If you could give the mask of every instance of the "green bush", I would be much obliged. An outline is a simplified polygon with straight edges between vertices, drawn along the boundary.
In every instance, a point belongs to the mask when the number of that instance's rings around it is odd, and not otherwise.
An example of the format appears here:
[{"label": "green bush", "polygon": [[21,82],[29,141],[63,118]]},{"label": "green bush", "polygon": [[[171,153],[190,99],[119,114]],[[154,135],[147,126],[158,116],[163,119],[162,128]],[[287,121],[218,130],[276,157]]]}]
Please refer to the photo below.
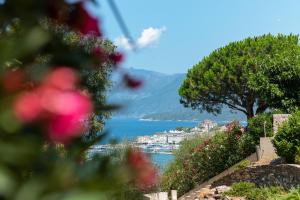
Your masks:
[{"label": "green bush", "polygon": [[300,111],[298,111],[293,114],[292,115],[287,122],[283,123],[283,124],[279,129],[273,140],[273,143],[276,149],[277,154],[286,160],[286,161],[294,164],[297,151],[297,149],[300,145]]},{"label": "green bush", "polygon": [[293,188],[295,189],[291,189],[288,194],[282,195],[272,198],[268,199],[271,200],[300,200],[300,188]]},{"label": "green bush", "polygon": [[262,113],[252,118],[248,121],[247,132],[254,137],[257,144],[259,143],[259,141],[260,137],[264,137],[265,136],[264,129],[264,124],[265,122],[266,136],[269,137],[273,136],[272,123],[272,113]]},{"label": "green bush", "polygon": [[300,145],[297,149],[297,150],[295,158],[295,162],[296,164],[300,164]]},{"label": "green bush", "polygon": [[247,168],[249,165],[250,167],[251,162],[248,160],[242,160],[241,162],[237,163],[234,167],[235,170],[239,170]]},{"label": "green bush", "polygon": [[178,190],[178,194],[181,195],[194,188],[195,185],[203,182],[214,176],[237,163],[255,151],[255,143],[253,137],[243,132],[241,128],[237,123],[230,124],[229,131],[222,132],[218,132],[209,137],[199,136],[183,142],[180,149],[175,153],[175,159],[166,169],[162,177],[161,186],[161,190],[167,191],[174,189]]},{"label": "green bush", "polygon": [[235,183],[232,185],[230,190],[224,193],[224,195],[233,196],[245,197],[246,199],[247,200],[265,200],[272,199],[276,197],[285,193],[284,189],[280,187],[265,187],[261,188],[257,187],[254,183],[244,182],[238,182],[240,183]]}]

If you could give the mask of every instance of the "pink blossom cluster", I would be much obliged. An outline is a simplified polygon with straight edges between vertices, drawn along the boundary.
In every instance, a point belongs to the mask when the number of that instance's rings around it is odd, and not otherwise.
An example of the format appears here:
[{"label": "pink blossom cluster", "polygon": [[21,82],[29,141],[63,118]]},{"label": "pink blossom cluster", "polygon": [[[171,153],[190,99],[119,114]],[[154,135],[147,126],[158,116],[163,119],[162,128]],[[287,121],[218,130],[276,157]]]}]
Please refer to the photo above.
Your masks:
[{"label": "pink blossom cluster", "polygon": [[225,125],[226,129],[227,134],[228,133],[232,133],[234,131],[235,134],[237,139],[239,140],[241,137],[245,132],[245,128],[240,126],[239,123],[240,122],[234,121]]},{"label": "pink blossom cluster", "polygon": [[194,152],[199,152],[203,151],[203,149],[211,143],[211,139],[208,139],[206,140],[201,144],[197,146],[194,148]]},{"label": "pink blossom cluster", "polygon": [[138,188],[143,189],[143,190],[148,189],[155,185],[157,183],[158,179],[157,169],[154,167],[149,159],[145,154],[138,150],[131,150],[129,153],[128,158],[128,162],[130,167],[133,171],[135,175],[135,184]]},{"label": "pink blossom cluster", "polygon": [[16,116],[22,123],[26,124],[39,121],[45,127],[48,138],[55,142],[62,143],[68,143],[72,138],[80,136],[86,129],[85,119],[87,119],[93,110],[93,105],[89,96],[76,88],[79,78],[74,70],[70,68],[61,66],[51,72],[45,77],[44,81],[36,86],[32,90],[22,92],[16,99],[14,103],[14,112]]}]

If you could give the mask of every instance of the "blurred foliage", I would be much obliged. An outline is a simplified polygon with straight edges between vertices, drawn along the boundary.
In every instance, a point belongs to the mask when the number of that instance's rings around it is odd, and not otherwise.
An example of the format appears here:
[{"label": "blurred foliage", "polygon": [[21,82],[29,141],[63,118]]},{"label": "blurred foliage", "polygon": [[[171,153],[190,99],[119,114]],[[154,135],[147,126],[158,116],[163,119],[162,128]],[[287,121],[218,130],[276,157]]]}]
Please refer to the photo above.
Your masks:
[{"label": "blurred foliage", "polygon": [[248,38],[241,41],[232,42],[225,46],[214,51],[189,70],[186,78],[179,90],[181,98],[181,103],[185,106],[215,114],[219,114],[222,110],[223,105],[227,106],[232,109],[243,112],[249,119],[255,115],[263,112],[268,108],[276,108],[283,109],[284,112],[290,112],[299,106],[300,98],[299,86],[300,82],[300,49],[298,35],[280,35],[275,36],[268,34],[263,36]]},{"label": "blurred foliage", "polygon": [[[11,199],[22,200],[64,200],[141,199],[142,193],[148,190],[148,186],[152,184],[155,171],[145,157],[133,166],[132,159],[137,153],[129,149],[118,154],[89,154],[92,146],[102,140],[105,134],[99,132],[103,127],[103,123],[114,106],[106,105],[105,93],[111,83],[107,80],[121,58],[115,51],[115,46],[108,40],[103,39],[98,28],[98,21],[86,11],[83,2],[69,4],[62,0],[47,0],[43,1],[25,0],[10,0],[0,5],[0,199],[7,200]],[[73,120],[77,113],[73,111],[74,116],[63,116],[63,123],[59,124],[58,118],[62,116],[40,114],[39,105],[32,101],[24,101],[28,95],[41,104],[45,101],[35,97],[35,92],[41,92],[45,95],[47,91],[53,91],[45,99],[50,101],[49,108],[42,107],[49,113],[59,109],[66,112],[76,108],[90,110],[79,105],[83,99],[88,106],[92,100],[94,111],[89,117],[85,124],[87,129],[79,135],[71,132],[62,132],[79,126]],[[56,127],[68,140],[63,144],[59,144],[49,136],[46,124],[51,121]],[[56,76],[57,83],[50,80],[51,87],[47,86],[47,77],[56,73],[61,69],[79,75],[79,84],[67,83],[76,77],[72,75],[64,77]],[[26,121],[19,117],[17,111],[29,114]],[[21,106],[16,110],[16,103],[22,99]],[[139,166],[149,170],[142,174]],[[67,95],[62,99],[55,99],[58,95]],[[56,88],[56,84],[63,88]]]},{"label": "blurred foliage", "polygon": [[162,177],[161,188],[164,191],[168,191],[172,189],[177,189],[179,196],[182,195],[195,187],[196,185],[201,183],[218,174],[237,163],[255,151],[255,140],[251,135],[244,133],[242,127],[236,122],[227,125],[228,130],[224,132],[217,132],[210,136],[198,136],[192,139],[183,141],[181,147],[175,154],[175,159],[166,169]]},{"label": "blurred foliage", "polygon": [[290,163],[294,163],[297,153],[297,151],[300,146],[300,111],[295,111],[297,112],[293,113],[291,117],[289,117],[288,121],[284,122],[280,127],[273,140],[273,143],[275,147],[277,154],[288,162]]}]

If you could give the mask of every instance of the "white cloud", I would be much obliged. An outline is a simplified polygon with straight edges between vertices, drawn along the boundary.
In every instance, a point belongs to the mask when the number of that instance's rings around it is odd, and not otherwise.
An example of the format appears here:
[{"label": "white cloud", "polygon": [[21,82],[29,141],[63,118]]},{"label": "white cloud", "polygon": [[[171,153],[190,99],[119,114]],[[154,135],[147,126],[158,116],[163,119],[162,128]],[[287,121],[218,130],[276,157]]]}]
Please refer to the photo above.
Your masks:
[{"label": "white cloud", "polygon": [[133,48],[129,41],[129,39],[124,36],[119,36],[121,37],[116,38],[114,42],[116,46],[117,45],[119,47],[124,48],[126,50],[132,50]]},{"label": "white cloud", "polygon": [[137,46],[140,48],[144,48],[158,42],[162,34],[162,33],[166,31],[166,27],[158,28],[149,27],[149,28],[143,30],[140,37],[138,38],[137,42]]},{"label": "white cloud", "polygon": [[[142,49],[158,43],[163,32],[167,31],[166,27],[156,28],[150,27],[145,29],[144,29],[135,43],[137,49]],[[128,38],[124,37],[125,36],[121,36],[115,39],[115,43],[117,46],[126,50],[132,50],[133,48],[131,44],[129,42]]]}]

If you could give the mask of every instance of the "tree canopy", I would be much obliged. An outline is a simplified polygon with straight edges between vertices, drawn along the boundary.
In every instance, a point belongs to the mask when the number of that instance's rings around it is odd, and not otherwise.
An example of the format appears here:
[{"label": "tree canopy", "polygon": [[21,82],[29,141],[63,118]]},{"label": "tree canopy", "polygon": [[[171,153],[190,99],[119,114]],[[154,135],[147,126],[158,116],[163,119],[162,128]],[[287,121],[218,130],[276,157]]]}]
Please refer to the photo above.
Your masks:
[{"label": "tree canopy", "polygon": [[275,36],[268,34],[257,37],[247,38],[241,41],[229,43],[229,44],[212,52],[212,53],[190,69],[179,91],[181,98],[181,103],[188,107],[202,111],[206,111],[210,113],[217,114],[221,112],[224,105],[234,110],[240,111],[246,114],[247,118],[251,118],[256,114],[263,112],[268,108],[277,108],[289,111],[288,110],[299,106],[300,94],[300,54],[299,39],[297,35],[280,35]]}]

